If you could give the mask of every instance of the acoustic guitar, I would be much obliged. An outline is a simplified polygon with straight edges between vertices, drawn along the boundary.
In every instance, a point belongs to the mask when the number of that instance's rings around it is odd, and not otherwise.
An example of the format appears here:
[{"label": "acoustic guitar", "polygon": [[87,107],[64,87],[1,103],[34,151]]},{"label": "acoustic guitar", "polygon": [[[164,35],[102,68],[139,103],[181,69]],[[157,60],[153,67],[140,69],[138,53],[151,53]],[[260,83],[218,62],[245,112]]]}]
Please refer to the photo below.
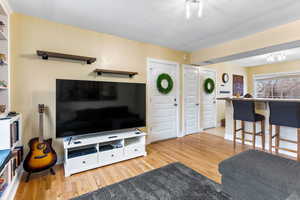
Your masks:
[{"label": "acoustic guitar", "polygon": [[32,173],[43,171],[49,169],[50,169],[50,172],[54,175],[55,173],[52,167],[56,164],[57,160],[57,155],[53,148],[52,147],[52,139],[47,139],[46,141],[43,137],[43,124],[44,126],[43,120],[45,109],[45,108],[44,104],[39,104],[38,106],[39,118],[39,137],[34,138],[30,140],[28,144],[30,148],[30,150],[24,161],[24,165],[23,163],[24,170],[28,172],[27,179],[26,177],[26,182],[28,182],[31,174]]}]

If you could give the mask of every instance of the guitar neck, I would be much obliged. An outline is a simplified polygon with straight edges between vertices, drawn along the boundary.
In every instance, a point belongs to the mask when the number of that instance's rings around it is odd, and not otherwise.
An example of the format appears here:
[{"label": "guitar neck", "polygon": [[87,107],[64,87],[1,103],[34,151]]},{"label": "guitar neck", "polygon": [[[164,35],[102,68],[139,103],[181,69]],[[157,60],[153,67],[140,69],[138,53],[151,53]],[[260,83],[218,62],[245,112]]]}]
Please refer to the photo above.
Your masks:
[{"label": "guitar neck", "polygon": [[44,114],[45,108],[43,104],[40,104],[39,107],[39,140],[41,143],[44,139]]},{"label": "guitar neck", "polygon": [[44,137],[43,136],[44,131],[43,122],[44,121],[43,117],[43,113],[40,113],[39,116],[39,140],[42,141],[43,141]]}]

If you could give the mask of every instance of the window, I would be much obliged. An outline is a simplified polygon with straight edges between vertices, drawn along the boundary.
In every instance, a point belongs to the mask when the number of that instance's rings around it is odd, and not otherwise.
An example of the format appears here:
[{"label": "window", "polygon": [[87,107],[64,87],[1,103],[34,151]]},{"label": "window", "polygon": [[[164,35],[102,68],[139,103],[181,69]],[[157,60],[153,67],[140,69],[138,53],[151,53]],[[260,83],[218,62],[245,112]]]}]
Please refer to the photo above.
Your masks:
[{"label": "window", "polygon": [[259,75],[255,75],[254,78],[254,89],[255,97],[260,98],[287,98],[300,99],[300,72],[295,72],[291,73],[279,73],[275,74]]}]

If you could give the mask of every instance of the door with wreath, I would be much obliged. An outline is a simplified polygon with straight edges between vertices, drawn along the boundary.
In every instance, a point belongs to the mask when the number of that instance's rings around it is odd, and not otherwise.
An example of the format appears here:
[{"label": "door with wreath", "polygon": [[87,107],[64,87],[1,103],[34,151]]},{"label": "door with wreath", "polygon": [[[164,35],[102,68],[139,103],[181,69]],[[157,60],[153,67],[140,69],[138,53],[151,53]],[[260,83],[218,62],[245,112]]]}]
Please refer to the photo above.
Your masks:
[{"label": "door with wreath", "polygon": [[202,82],[201,99],[201,127],[204,129],[215,128],[217,125],[217,113],[216,92],[217,87],[216,82],[216,71],[208,69],[201,69],[200,71],[200,75]]},{"label": "door with wreath", "polygon": [[179,67],[177,63],[170,62],[151,59],[148,62],[148,96],[149,101],[148,108],[148,127],[149,135],[151,142],[156,141],[163,140],[171,138],[176,138],[179,133],[179,96],[178,98],[179,90],[178,80],[179,78]]}]

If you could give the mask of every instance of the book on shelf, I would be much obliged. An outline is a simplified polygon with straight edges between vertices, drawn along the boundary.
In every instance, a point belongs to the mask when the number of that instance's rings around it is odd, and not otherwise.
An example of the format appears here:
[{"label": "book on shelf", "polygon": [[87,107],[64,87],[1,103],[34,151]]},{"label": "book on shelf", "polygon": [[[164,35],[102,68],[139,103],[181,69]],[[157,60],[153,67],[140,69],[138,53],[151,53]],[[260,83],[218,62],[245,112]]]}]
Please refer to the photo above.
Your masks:
[{"label": "book on shelf", "polygon": [[10,134],[11,138],[11,142],[10,146],[13,147],[15,143],[19,141],[19,121],[14,121],[11,125],[10,123],[11,136]]}]

